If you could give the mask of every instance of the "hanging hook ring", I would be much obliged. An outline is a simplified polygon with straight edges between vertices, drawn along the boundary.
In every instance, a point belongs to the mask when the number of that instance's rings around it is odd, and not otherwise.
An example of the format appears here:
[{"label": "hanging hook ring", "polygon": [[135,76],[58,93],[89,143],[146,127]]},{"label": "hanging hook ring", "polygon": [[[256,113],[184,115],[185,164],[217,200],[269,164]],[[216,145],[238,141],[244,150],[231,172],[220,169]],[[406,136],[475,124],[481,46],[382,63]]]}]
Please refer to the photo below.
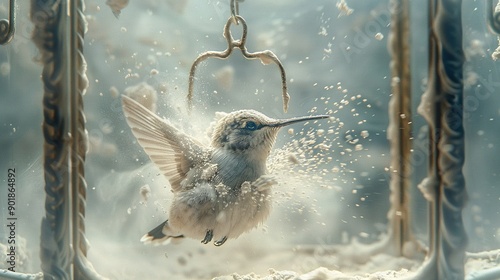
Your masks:
[{"label": "hanging hook ring", "polygon": [[225,25],[223,35],[226,39],[228,43],[228,48],[223,51],[208,51],[199,55],[192,65],[190,70],[189,79],[188,93],[187,97],[188,101],[188,108],[191,109],[192,107],[193,91],[194,87],[195,73],[198,64],[210,57],[213,57],[221,59],[226,59],[232,52],[233,48],[239,48],[245,58],[250,60],[259,59],[262,64],[266,65],[273,62],[279,67],[282,84],[282,90],[283,108],[284,112],[287,112],[290,97],[287,90],[286,77],[285,69],[277,56],[271,50],[266,50],[252,53],[248,52],[245,45],[247,34],[247,25],[244,19],[240,16],[236,16],[236,20],[242,23],[242,36],[240,40],[235,40],[232,36],[230,29],[230,27],[233,22],[233,17],[230,17]]},{"label": "hanging hook ring", "polygon": [[10,0],[9,3],[9,19],[1,19],[0,22],[0,45],[4,45],[8,43],[13,39],[15,31],[15,0]]},{"label": "hanging hook ring", "polygon": [[498,35],[500,35],[500,2],[495,5],[492,0],[489,0],[485,3],[487,3],[487,14],[488,24],[491,30]]},{"label": "hanging hook ring", "polygon": [[239,2],[243,2],[245,0],[231,0],[230,2],[231,16],[234,24],[238,25],[239,23],[237,17],[238,15],[239,17]]}]

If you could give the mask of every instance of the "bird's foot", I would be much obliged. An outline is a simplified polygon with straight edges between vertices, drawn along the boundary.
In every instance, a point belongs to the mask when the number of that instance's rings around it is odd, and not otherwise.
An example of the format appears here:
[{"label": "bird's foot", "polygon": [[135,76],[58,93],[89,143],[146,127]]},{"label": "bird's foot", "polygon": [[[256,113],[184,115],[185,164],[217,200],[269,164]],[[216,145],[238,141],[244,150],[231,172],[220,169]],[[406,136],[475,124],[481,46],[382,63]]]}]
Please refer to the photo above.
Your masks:
[{"label": "bird's foot", "polygon": [[225,236],[221,239],[216,241],[214,241],[214,245],[216,246],[220,246],[222,245],[226,242],[227,238],[227,236]]},{"label": "bird's foot", "polygon": [[207,230],[205,237],[201,242],[201,243],[206,244],[210,242],[212,240],[213,236],[213,230]]}]

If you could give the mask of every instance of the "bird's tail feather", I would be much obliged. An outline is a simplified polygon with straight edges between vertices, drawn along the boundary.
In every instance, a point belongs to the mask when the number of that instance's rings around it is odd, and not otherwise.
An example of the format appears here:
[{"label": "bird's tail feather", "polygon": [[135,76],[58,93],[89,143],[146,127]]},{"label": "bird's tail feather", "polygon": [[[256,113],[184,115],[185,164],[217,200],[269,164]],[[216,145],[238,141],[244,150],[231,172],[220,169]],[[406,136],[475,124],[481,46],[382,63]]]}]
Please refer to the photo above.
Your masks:
[{"label": "bird's tail feather", "polygon": [[182,235],[174,235],[176,236],[166,234],[165,232],[168,232],[169,227],[168,224],[168,220],[165,221],[150,231],[142,237],[140,241],[144,243],[144,244],[161,245],[165,245],[171,243],[178,243],[185,237]]}]

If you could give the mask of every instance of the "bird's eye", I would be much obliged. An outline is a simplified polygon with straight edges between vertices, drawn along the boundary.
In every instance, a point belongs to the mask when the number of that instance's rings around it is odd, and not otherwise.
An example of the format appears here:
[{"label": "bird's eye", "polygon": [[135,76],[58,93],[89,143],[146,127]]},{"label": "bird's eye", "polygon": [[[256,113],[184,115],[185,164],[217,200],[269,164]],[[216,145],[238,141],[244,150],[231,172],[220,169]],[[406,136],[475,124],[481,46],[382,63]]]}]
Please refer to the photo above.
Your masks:
[{"label": "bird's eye", "polygon": [[258,127],[256,123],[252,121],[247,121],[245,127],[245,129],[252,131],[256,130]]}]

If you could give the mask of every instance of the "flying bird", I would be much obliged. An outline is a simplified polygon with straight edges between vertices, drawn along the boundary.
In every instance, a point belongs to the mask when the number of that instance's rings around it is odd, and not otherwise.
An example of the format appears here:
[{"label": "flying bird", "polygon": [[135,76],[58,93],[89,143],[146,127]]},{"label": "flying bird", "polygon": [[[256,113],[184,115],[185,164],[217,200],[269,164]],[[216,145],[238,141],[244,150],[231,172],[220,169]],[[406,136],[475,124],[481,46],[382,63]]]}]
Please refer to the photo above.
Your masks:
[{"label": "flying bird", "polygon": [[229,113],[217,121],[213,132],[210,146],[203,145],[199,141],[176,128],[167,120],[161,118],[128,96],[122,95],[123,110],[128,124],[137,140],[151,160],[168,179],[174,196],[169,211],[168,219],[140,238],[143,243],[165,244],[173,240],[187,237],[197,239],[206,244],[212,241],[217,247],[223,244],[229,239],[233,239],[263,223],[269,215],[271,207],[270,187],[278,182],[267,173],[266,162],[280,128],[298,122],[329,118],[328,114],[285,119],[274,119],[254,110],[240,110]]}]

